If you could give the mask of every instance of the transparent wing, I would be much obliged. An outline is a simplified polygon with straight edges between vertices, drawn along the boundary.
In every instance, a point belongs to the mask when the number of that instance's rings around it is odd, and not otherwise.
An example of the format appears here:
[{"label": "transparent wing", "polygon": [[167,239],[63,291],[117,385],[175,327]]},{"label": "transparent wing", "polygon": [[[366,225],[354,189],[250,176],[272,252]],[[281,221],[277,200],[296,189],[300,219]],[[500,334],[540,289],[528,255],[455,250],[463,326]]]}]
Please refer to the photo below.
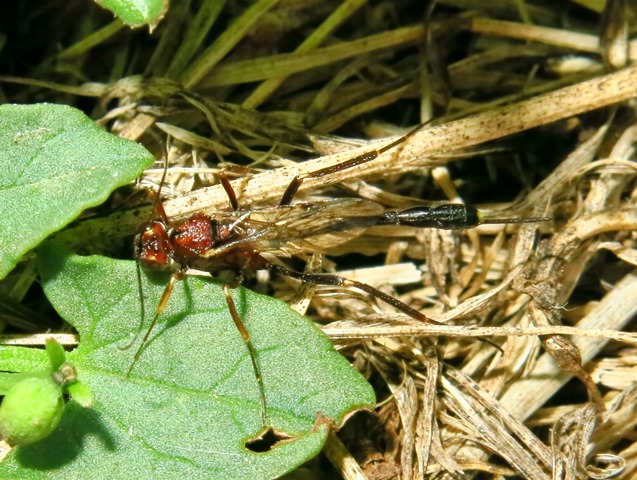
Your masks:
[{"label": "transparent wing", "polygon": [[297,203],[293,205],[258,208],[245,212],[235,212],[236,219],[231,226],[236,235],[235,239],[206,253],[206,257],[217,256],[238,248],[249,248],[255,251],[289,255],[303,253],[320,252],[358,236],[366,229],[375,224],[384,210],[380,204],[362,199],[338,199],[318,202]]}]

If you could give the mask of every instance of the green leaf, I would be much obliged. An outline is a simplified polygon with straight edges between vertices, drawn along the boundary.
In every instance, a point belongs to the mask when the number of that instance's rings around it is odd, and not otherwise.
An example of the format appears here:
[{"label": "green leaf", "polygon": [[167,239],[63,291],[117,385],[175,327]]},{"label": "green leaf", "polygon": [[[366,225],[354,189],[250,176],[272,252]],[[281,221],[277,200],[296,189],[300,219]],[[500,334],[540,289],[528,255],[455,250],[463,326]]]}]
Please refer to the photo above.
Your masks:
[{"label": "green leaf", "polygon": [[138,27],[148,25],[152,31],[159,23],[165,14],[168,8],[168,0],[96,0],[96,3],[104,8],[109,10],[123,21],[123,22],[131,27]]},{"label": "green leaf", "polygon": [[80,111],[63,105],[40,104],[36,105],[0,105],[0,236],[0,278],[4,277],[16,264],[24,254],[34,248],[46,237],[71,222],[85,209],[102,203],[114,189],[135,179],[154,159],[140,144],[106,133]]},{"label": "green leaf", "polygon": [[4,345],[0,345],[0,363],[3,371],[11,372],[34,371],[45,371],[50,374],[51,370],[49,358],[45,351],[39,349]]},{"label": "green leaf", "polygon": [[[319,329],[281,302],[238,287],[232,292],[238,311],[252,338],[263,374],[270,425],[293,438],[262,454],[245,449],[245,442],[263,430],[258,386],[245,343],[234,325],[220,284],[194,277],[178,283],[168,305],[130,377],[124,377],[140,339],[129,350],[120,350],[137,330],[140,309],[135,262],[95,257],[62,256],[54,247],[44,245],[39,253],[45,291],[58,311],[80,331],[80,347],[66,356],[77,367],[79,379],[90,387],[96,400],[91,411],[68,405],[59,429],[42,442],[12,452],[0,469],[20,478],[192,478],[255,479],[276,478],[319,453],[329,431],[325,422],[316,425],[321,415],[338,425],[349,412],[374,405],[374,391],[353,367],[337,353]],[[147,311],[146,326],[169,279],[166,274],[142,275]]]}]

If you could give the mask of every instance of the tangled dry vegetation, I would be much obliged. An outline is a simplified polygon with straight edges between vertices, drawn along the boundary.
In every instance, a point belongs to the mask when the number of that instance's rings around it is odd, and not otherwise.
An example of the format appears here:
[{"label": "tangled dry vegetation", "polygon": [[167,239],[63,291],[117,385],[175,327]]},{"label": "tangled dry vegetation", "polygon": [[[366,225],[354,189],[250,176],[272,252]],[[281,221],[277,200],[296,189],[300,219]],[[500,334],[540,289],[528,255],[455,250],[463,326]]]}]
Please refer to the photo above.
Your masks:
[{"label": "tangled dry vegetation", "polygon": [[[379,287],[445,325],[422,324],[350,292],[299,285],[283,278],[272,279],[270,290],[316,320],[375,386],[380,401],[375,415],[359,413],[338,436],[333,434],[325,453],[340,472],[318,460],[293,473],[300,478],[445,478],[634,478],[637,471],[636,406],[637,352],[631,331],[637,309],[635,167],[637,73],[636,6],[623,1],[517,2],[438,1],[435,7],[425,2],[305,1],[260,2],[200,2],[199,8],[177,1],[155,32],[129,31],[89,4],[44,2],[27,17],[30,32],[47,21],[47,34],[33,35],[5,63],[2,90],[7,102],[49,101],[80,106],[111,131],[142,142],[161,157],[163,143],[168,141],[170,167],[165,208],[171,219],[228,208],[225,193],[213,180],[220,169],[235,178],[241,205],[275,203],[295,173],[317,170],[378,147],[425,120],[434,120],[397,147],[366,164],[302,183],[298,199],[359,196],[396,210],[430,201],[467,201],[498,217],[547,216],[551,221],[518,225],[490,225],[463,231],[378,227],[312,261],[315,268],[334,271]],[[107,245],[89,244],[105,252],[139,229],[139,211],[115,209],[107,218],[87,221],[66,239],[76,250],[86,250],[86,238],[108,239]],[[143,187],[159,181],[160,164],[140,181]]]}]

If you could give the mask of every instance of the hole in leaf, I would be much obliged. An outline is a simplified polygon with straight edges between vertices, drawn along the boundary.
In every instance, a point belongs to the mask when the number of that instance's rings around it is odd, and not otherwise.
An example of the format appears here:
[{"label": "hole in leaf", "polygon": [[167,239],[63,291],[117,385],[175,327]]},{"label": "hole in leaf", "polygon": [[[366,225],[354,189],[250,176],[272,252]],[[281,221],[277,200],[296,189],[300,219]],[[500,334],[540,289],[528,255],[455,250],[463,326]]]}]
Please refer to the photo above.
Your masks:
[{"label": "hole in leaf", "polygon": [[256,453],[264,453],[273,450],[278,444],[292,439],[293,437],[281,432],[276,432],[273,428],[269,428],[257,436],[246,441],[245,448]]}]

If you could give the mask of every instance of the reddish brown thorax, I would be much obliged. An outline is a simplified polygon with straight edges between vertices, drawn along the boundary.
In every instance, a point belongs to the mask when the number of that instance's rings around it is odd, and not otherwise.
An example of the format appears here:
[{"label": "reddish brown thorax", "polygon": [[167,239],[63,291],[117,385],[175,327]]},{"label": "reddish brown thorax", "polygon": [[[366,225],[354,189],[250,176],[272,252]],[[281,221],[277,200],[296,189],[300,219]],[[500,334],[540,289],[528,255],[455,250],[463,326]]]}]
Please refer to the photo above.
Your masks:
[{"label": "reddish brown thorax", "polygon": [[215,227],[217,223],[210,217],[202,213],[197,213],[176,227],[172,235],[172,243],[176,257],[182,257],[185,259],[195,258],[214,247],[218,234]]}]

